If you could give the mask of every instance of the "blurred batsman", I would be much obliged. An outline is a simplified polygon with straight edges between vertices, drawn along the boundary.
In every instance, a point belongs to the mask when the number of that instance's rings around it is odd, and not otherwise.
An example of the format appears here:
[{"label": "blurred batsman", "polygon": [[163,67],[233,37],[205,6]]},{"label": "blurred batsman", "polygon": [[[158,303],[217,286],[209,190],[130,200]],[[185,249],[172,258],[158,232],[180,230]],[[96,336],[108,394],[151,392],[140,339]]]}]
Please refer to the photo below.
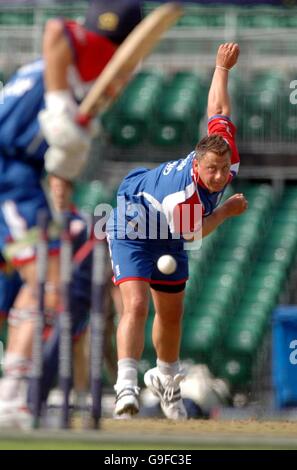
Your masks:
[{"label": "blurred batsman", "polygon": [[[119,285],[123,302],[123,310],[117,330],[118,375],[115,387],[116,393],[115,415],[119,416],[136,414],[139,410],[139,390],[137,380],[137,364],[143,352],[145,325],[149,309],[149,298],[151,293],[155,310],[152,338],[157,357],[157,366],[144,374],[144,383],[160,400],[161,408],[168,419],[186,419],[186,411],[181,398],[180,384],[184,377],[179,362],[184,296],[188,272],[188,260],[186,246],[189,250],[192,243],[209,234],[228,218],[239,215],[247,209],[247,202],[242,194],[235,194],[219,206],[225,190],[239,171],[239,156],[235,140],[236,129],[231,120],[231,109],[228,91],[228,72],[237,62],[240,47],[232,42],[220,45],[217,53],[215,69],[208,97],[208,135],[201,140],[186,158],[165,163],[153,169],[139,168],[131,171],[122,182],[118,191],[118,209],[108,223],[108,231],[115,283]],[[172,272],[158,269],[158,260],[169,253],[175,260],[177,269]]]},{"label": "blurred batsman", "polygon": [[[96,133],[96,126],[91,122],[89,126],[82,128],[76,122],[78,105],[114,54],[117,48],[141,19],[139,0],[92,0],[89,4],[84,25],[63,19],[52,19],[46,23],[43,41],[43,58],[20,68],[4,87],[4,102],[0,106],[0,248],[2,268],[7,264],[7,247],[20,246],[19,242],[27,238],[31,228],[36,227],[38,214],[42,209],[51,219],[51,212],[41,183],[45,171],[65,181],[71,182],[79,176],[87,163],[92,139]],[[13,250],[13,257],[9,261],[17,270],[21,278],[22,285],[13,306],[13,321],[9,329],[8,345],[4,360],[4,374],[0,384],[0,426],[8,424],[26,412],[25,392],[27,384],[26,379],[30,372],[30,363],[32,351],[32,339],[38,302],[37,293],[36,249],[33,243],[24,248]],[[58,259],[59,245],[58,240],[51,240],[49,246],[48,275],[45,298],[45,310],[56,312],[59,302],[59,263]]]}]

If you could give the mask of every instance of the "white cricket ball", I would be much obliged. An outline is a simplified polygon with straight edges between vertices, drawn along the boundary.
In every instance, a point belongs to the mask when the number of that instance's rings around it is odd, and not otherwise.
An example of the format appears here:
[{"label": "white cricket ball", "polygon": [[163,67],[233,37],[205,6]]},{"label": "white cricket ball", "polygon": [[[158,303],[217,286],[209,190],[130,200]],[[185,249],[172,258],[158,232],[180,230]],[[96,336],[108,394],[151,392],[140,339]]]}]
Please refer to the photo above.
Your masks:
[{"label": "white cricket ball", "polygon": [[157,266],[160,272],[161,272],[168,275],[172,274],[176,271],[177,265],[177,263],[174,257],[170,255],[163,255],[158,259],[157,264]]}]

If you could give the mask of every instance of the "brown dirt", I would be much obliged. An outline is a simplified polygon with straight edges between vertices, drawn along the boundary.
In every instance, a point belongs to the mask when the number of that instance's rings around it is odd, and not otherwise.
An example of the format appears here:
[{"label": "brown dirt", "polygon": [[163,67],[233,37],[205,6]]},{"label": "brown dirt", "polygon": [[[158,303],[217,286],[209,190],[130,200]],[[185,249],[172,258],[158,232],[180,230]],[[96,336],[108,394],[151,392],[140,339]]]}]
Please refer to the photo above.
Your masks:
[{"label": "brown dirt", "polygon": [[183,422],[177,422],[160,419],[142,419],[122,420],[104,419],[102,422],[102,430],[112,433],[131,433],[141,435],[168,435],[192,436],[196,435],[218,435],[218,434],[242,436],[253,436],[257,435],[261,436],[280,437],[297,437],[297,422],[281,421],[259,421],[251,419],[249,420],[223,421],[215,420],[190,420]]}]

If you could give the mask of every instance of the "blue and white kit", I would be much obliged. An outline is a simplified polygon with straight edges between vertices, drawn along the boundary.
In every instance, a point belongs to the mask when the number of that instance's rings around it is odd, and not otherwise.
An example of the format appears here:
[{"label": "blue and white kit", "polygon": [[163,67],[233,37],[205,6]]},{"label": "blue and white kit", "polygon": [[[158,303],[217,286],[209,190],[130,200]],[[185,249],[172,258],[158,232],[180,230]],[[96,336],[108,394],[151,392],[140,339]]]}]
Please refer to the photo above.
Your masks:
[{"label": "blue and white kit", "polygon": [[[187,255],[184,249],[184,226],[188,227],[186,233],[193,233],[197,231],[202,222],[202,218],[210,215],[220,202],[226,187],[221,191],[210,193],[195,173],[193,167],[196,152],[192,151],[185,159],[165,163],[154,169],[138,168],[129,173],[122,182],[118,191],[118,208],[114,212],[108,223],[108,236],[114,275],[115,285],[125,281],[137,279],[144,280],[152,284],[173,284],[184,283],[188,276],[188,264]],[[232,180],[239,170],[239,156],[235,141],[236,128],[230,119],[226,116],[216,115],[208,121],[208,134],[217,134],[224,138],[231,148],[231,167],[228,185]],[[163,254],[172,254],[178,262],[177,270],[172,275],[164,275],[157,270],[156,261]],[[132,238],[137,231],[137,239]]]},{"label": "blue and white kit", "polygon": [[[6,243],[21,239],[25,234],[27,230],[36,225],[38,210],[49,211],[48,204],[41,184],[41,180],[44,174],[44,155],[48,146],[42,135],[38,119],[38,113],[45,107],[44,66],[43,60],[38,60],[20,68],[11,78],[4,87],[2,93],[3,102],[0,107],[0,254]],[[86,29],[75,21],[60,20],[63,24],[66,38],[73,53],[74,65],[68,73],[72,91],[87,90],[101,72],[117,48],[111,41]],[[15,261],[25,263],[27,258],[32,260],[32,253],[28,253],[20,260]]]}]

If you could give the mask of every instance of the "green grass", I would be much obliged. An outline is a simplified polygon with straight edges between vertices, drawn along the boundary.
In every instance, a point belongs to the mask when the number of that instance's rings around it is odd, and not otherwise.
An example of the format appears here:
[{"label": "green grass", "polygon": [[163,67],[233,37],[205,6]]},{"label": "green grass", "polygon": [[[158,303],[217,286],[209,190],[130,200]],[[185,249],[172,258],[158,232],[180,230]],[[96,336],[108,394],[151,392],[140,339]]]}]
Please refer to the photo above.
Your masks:
[{"label": "green grass", "polygon": [[[24,439],[23,441],[15,439],[17,440],[4,440],[0,441],[0,450],[234,450],[232,449],[240,450],[263,449],[272,450],[276,448],[275,445],[256,446],[239,444],[235,445],[206,444],[183,446],[168,444],[143,444],[139,443],[135,444],[131,443],[96,443],[65,441],[56,441],[28,440]],[[296,450],[297,446],[284,446],[279,446],[279,449]]]}]

